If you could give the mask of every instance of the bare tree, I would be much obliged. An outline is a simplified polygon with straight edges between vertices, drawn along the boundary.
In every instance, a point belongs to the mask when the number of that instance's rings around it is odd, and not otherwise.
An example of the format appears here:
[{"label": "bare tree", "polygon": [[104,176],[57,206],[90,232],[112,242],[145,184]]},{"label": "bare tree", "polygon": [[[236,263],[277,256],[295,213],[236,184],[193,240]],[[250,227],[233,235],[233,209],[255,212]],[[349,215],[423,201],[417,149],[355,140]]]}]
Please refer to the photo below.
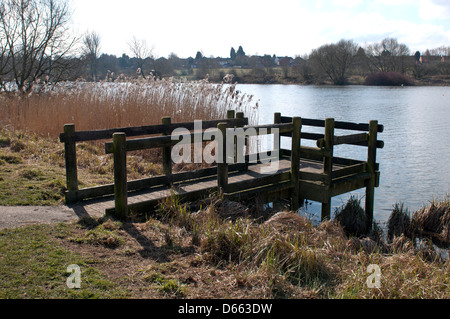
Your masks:
[{"label": "bare tree", "polygon": [[97,81],[98,64],[98,60],[100,57],[100,36],[96,32],[92,31],[93,32],[88,32],[84,35],[83,40],[83,46],[82,50],[84,59],[88,62],[91,77],[95,81]]},{"label": "bare tree", "polygon": [[129,44],[129,48],[132,53],[136,59],[138,68],[137,73],[143,77],[145,80],[145,72],[144,72],[146,65],[147,60],[153,57],[152,53],[152,49],[148,48],[147,44],[145,40],[139,40],[135,37],[133,37],[133,38]]},{"label": "bare tree", "polygon": [[[9,60],[10,56],[9,52],[7,48],[6,36],[5,36],[3,28],[0,28],[0,90],[5,86],[9,72]],[[3,6],[0,6],[0,16],[4,14],[2,12]]]},{"label": "bare tree", "polygon": [[357,52],[358,46],[351,40],[342,40],[337,43],[324,45],[317,49],[314,49],[310,55],[309,60],[317,76],[325,75],[327,77],[336,85],[342,85],[347,83],[347,73],[349,68],[352,63],[353,59]]},{"label": "bare tree", "polygon": [[70,14],[68,5],[65,0],[1,0],[0,5],[0,25],[1,45],[0,52],[2,56],[0,64],[1,72],[8,74],[7,78],[15,82],[18,90],[25,93],[29,92],[38,78],[45,78],[51,81],[55,81],[60,67],[64,67],[65,58],[69,53],[75,42],[75,38],[71,38],[67,31]]},{"label": "bare tree", "polygon": [[404,73],[406,66],[406,60],[410,53],[410,51],[407,45],[399,43],[396,39],[392,38],[385,38],[379,43],[377,43],[367,46],[366,51],[367,56],[368,66],[371,71],[388,72],[399,72]]}]

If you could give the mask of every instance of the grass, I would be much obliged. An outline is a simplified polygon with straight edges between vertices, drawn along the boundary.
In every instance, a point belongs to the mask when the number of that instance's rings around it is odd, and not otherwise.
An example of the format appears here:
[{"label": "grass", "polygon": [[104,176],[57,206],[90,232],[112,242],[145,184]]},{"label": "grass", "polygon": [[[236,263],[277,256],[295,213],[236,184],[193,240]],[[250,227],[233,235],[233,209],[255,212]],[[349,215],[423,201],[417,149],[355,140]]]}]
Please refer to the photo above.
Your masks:
[{"label": "grass", "polygon": [[[425,253],[405,244],[402,251],[396,245],[375,243],[373,247],[368,247],[366,238],[349,237],[336,221],[327,221],[315,226],[306,219],[292,212],[280,212],[263,216],[223,216],[222,209],[223,201],[212,195],[209,202],[195,203],[203,207],[192,212],[189,206],[175,201],[161,204],[161,213],[147,219],[121,222],[105,218],[96,219],[86,218],[76,223],[52,225],[35,225],[0,231],[0,297],[5,298],[257,298],[436,298],[446,298],[450,293],[449,262],[431,258]],[[76,264],[81,267],[81,289],[67,289],[66,281],[70,273],[66,273],[67,265]],[[369,289],[367,282],[369,276],[368,265],[376,264],[381,270],[381,287]]]},{"label": "grass", "polygon": [[[43,298],[71,298],[123,298],[128,296],[128,292],[115,283],[107,279],[97,267],[101,260],[91,256],[86,256],[75,252],[59,244],[60,238],[66,237],[70,231],[70,226],[62,225],[50,226],[36,225],[12,230],[8,229],[0,231],[0,298],[28,299]],[[69,289],[66,284],[68,276],[67,267],[72,264],[80,265],[82,282],[80,289]]]}]

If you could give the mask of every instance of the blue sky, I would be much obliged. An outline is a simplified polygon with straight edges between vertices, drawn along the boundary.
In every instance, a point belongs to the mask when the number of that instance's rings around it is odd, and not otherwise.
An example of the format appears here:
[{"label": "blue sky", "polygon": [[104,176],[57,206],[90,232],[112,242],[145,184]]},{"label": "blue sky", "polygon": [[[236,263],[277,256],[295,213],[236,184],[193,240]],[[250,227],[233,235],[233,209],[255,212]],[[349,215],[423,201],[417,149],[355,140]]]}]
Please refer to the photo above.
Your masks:
[{"label": "blue sky", "polygon": [[79,35],[89,30],[97,32],[101,37],[101,52],[119,55],[123,53],[131,54],[127,45],[133,37],[146,40],[148,46],[153,48],[153,54],[157,57],[166,57],[172,52],[183,58],[195,55],[197,51],[202,51],[205,56],[229,56],[231,47],[238,48],[241,44],[247,54],[288,56],[304,55],[323,44],[336,42],[342,39],[351,39],[362,46],[379,41],[386,37],[396,37],[399,42],[407,44],[413,53],[442,46],[450,46],[450,0],[321,0],[317,1],[295,0],[229,0],[225,1],[213,0],[166,0],[162,1],[144,0],[69,0],[73,13],[73,28]]}]

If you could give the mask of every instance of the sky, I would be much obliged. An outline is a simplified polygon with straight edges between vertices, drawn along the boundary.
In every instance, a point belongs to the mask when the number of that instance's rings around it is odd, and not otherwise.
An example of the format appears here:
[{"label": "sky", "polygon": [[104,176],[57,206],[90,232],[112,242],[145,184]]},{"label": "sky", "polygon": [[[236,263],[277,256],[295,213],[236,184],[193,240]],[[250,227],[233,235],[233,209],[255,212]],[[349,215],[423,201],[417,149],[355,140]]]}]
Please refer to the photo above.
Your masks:
[{"label": "sky", "polygon": [[128,44],[134,38],[145,41],[155,57],[168,57],[171,52],[182,58],[195,57],[198,50],[208,57],[229,57],[231,48],[242,46],[247,55],[302,56],[325,44],[334,43],[342,39],[352,40],[362,46],[377,42],[387,37],[395,38],[401,43],[408,45],[412,53],[442,46],[450,46],[450,0],[315,0],[165,0],[161,1],[147,0],[68,0],[72,10],[72,28],[79,36],[88,31],[94,31],[101,36],[101,52],[120,56],[124,53],[132,56]]}]

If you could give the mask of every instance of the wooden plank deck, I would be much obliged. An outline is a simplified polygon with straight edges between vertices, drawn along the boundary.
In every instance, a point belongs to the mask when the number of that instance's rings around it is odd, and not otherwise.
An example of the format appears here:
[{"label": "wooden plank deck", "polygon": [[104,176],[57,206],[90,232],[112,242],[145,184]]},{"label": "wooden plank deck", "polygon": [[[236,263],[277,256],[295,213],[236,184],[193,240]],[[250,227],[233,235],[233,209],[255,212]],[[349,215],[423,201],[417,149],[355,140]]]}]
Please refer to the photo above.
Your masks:
[{"label": "wooden plank deck", "polygon": [[[207,194],[217,190],[217,175],[176,184],[173,188],[165,187],[156,187],[142,191],[128,192],[128,203],[130,210],[148,209],[149,205],[157,203],[157,202],[174,194],[185,195],[192,195],[192,197],[198,197],[199,193]],[[104,197],[81,201],[69,206],[77,211],[79,215],[94,216],[98,217],[104,215],[106,210],[112,214],[114,207],[114,195]],[[228,179],[228,185],[232,188],[240,183],[251,180],[267,178],[270,179],[275,174],[266,174],[268,164],[255,164],[249,166],[248,170],[239,172],[230,173]],[[301,172],[320,174],[323,170],[323,163],[320,162],[301,159],[300,164]],[[283,177],[283,173],[289,173],[291,164],[289,159],[280,159],[276,175]],[[346,166],[340,165],[334,165],[333,170],[340,170]],[[270,183],[265,182],[263,186],[270,186]],[[290,180],[287,177],[286,181]]]}]

